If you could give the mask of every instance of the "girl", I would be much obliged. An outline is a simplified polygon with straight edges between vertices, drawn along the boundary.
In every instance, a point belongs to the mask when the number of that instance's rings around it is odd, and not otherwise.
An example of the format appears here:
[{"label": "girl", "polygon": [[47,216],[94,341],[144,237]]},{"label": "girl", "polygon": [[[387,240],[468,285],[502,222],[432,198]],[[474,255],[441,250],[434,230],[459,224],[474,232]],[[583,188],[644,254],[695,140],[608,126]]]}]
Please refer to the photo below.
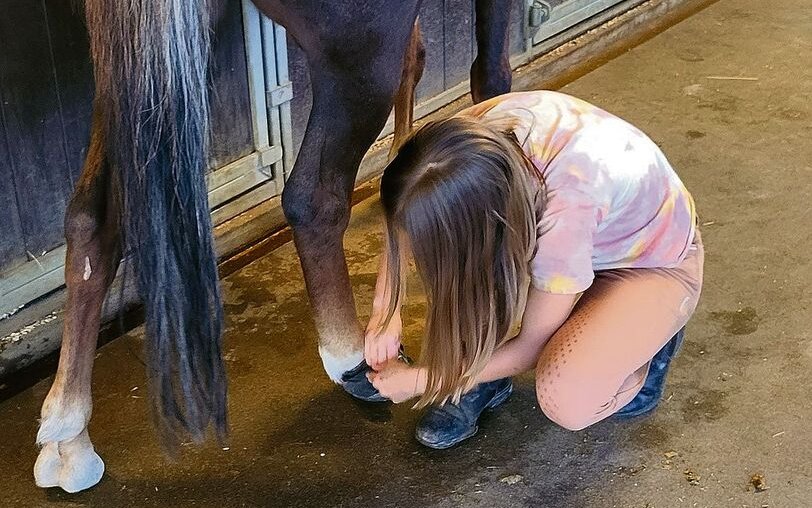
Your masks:
[{"label": "girl", "polygon": [[[579,430],[615,414],[630,416],[652,411],[660,399],[668,364],[682,342],[682,330],[697,305],[703,278],[703,252],[693,200],[657,146],[640,130],[593,105],[554,91],[507,94],[474,106],[450,118],[425,125],[407,141],[385,171],[380,188],[388,232],[388,249],[381,264],[372,316],[367,332],[365,358],[374,371],[367,376],[380,394],[398,402],[420,396],[418,406],[430,406],[417,428],[417,439],[429,447],[447,448],[474,434],[481,411],[504,401],[513,389],[509,377],[535,368],[537,400],[546,417],[568,429]],[[412,257],[427,293],[427,322],[420,367],[409,367],[395,360],[400,344],[400,314],[407,252]],[[511,329],[520,319],[521,331],[512,339]]]}]

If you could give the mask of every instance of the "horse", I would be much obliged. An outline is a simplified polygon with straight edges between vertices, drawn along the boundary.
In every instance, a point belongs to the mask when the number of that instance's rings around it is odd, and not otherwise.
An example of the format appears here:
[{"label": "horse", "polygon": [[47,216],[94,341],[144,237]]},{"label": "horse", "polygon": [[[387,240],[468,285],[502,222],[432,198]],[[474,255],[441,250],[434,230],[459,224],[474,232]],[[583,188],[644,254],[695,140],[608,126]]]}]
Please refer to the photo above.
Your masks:
[{"label": "horse", "polygon": [[[211,428],[219,439],[227,433],[226,382],[221,346],[223,314],[206,192],[208,108],[207,80],[210,31],[217,26],[225,0],[130,0],[124,1],[84,0],[84,10],[94,66],[95,93],[89,147],[83,169],[65,215],[67,298],[61,351],[55,380],[42,406],[37,442],[41,449],[33,470],[37,485],[76,492],[93,486],[101,480],[105,465],[92,445],[87,428],[92,412],[91,375],[103,303],[123,255],[128,254],[145,316],[145,345],[152,414],[162,441],[170,447],[184,440],[203,441]],[[411,129],[414,89],[422,73],[424,54],[417,18],[421,0],[251,0],[261,12],[286,28],[306,53],[314,99],[301,148],[282,195],[282,210],[292,229],[319,338],[318,350],[328,377],[359,398],[358,383],[348,382],[348,372],[364,380],[363,335],[356,312],[342,242],[349,221],[351,193],[362,157],[376,139],[396,103],[394,150]],[[511,90],[511,72],[508,59],[509,6],[498,0],[475,0],[477,55],[470,70],[472,96],[475,103]]]}]

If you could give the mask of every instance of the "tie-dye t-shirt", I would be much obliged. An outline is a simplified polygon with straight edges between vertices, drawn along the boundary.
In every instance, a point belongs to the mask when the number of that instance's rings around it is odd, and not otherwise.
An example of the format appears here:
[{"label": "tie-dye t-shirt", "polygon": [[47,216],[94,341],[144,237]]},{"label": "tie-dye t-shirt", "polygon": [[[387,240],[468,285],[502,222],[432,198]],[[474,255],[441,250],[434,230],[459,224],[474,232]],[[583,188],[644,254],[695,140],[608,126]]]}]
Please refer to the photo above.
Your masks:
[{"label": "tie-dye t-shirt", "polygon": [[637,128],[594,105],[564,94],[550,91],[537,91],[507,94],[473,106],[459,114],[477,116],[488,122],[511,125],[525,152],[539,169],[547,188],[547,198],[539,214],[537,247],[531,262],[532,281],[535,288],[549,293],[574,294],[582,292],[592,284],[595,271],[619,268],[673,267],[684,259],[693,240],[696,218],[693,199],[656,144]]}]

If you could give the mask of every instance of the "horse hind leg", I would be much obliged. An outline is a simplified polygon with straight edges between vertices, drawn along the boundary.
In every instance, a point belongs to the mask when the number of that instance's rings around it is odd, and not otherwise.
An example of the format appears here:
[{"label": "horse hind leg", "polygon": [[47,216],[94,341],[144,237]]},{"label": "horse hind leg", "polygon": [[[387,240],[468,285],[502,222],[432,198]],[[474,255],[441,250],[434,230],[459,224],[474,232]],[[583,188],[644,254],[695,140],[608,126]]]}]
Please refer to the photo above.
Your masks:
[{"label": "horse hind leg", "polygon": [[105,161],[98,119],[94,116],[93,137],[84,169],[67,210],[65,225],[67,245],[65,276],[68,294],[65,315],[62,345],[57,373],[50,391],[43,404],[37,442],[42,448],[34,468],[35,481],[39,487],[60,487],[69,492],[76,492],[93,486],[101,479],[105,465],[95,452],[87,431],[92,409],[91,388],[91,376],[103,301],[115,274],[121,255],[117,200],[115,196],[109,165]]}]

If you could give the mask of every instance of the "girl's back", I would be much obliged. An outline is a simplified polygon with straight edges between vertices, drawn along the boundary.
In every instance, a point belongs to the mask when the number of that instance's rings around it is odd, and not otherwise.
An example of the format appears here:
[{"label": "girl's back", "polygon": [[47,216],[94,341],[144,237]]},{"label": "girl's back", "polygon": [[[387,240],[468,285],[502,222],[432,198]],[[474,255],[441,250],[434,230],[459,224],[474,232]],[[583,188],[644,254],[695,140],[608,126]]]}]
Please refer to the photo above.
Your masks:
[{"label": "girl's back", "polygon": [[469,108],[458,114],[479,117],[489,123],[511,127],[527,155],[542,174],[547,192],[539,233],[536,253],[532,265],[535,287],[555,293],[579,292],[590,285],[595,270],[618,268],[669,267],[677,265],[684,258],[693,239],[696,220],[693,200],[657,145],[637,128],[600,108],[568,95],[550,91],[534,91],[507,94]]}]

